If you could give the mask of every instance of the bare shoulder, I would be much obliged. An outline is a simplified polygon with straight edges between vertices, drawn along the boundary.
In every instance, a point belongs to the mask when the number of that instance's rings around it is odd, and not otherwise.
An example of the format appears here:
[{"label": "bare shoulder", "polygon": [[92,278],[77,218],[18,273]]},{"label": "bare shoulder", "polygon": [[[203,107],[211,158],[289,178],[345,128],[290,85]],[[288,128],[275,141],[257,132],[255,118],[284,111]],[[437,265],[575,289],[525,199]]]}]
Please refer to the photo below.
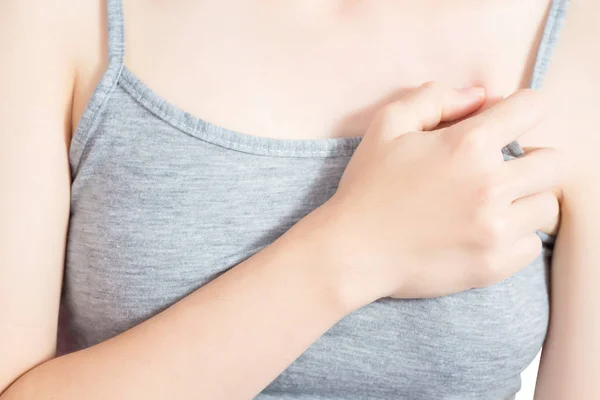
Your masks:
[{"label": "bare shoulder", "polygon": [[[81,1],[77,0],[55,0],[51,2],[40,0],[2,0],[0,4],[0,45],[3,50],[5,60],[18,59],[13,65],[18,65],[22,73],[34,76],[38,73],[45,73],[41,67],[54,69],[50,72],[65,86],[69,99],[69,123],[75,127],[86,104],[108,63],[108,54],[107,45],[108,27],[107,20],[108,0]],[[6,49],[12,49],[9,54],[7,58]]]},{"label": "bare shoulder", "polygon": [[[0,38],[3,46],[17,48],[36,47],[45,48],[54,52],[47,51],[46,56],[59,56],[68,61],[73,59],[78,29],[81,25],[81,12],[89,7],[89,2],[79,2],[75,0],[58,0],[51,2],[46,2],[42,0],[3,0],[0,4]],[[8,46],[11,42],[15,46]]]},{"label": "bare shoulder", "polygon": [[[18,69],[19,76],[29,76],[33,86],[51,75],[55,82],[53,96],[68,101],[70,115],[74,91],[82,90],[80,82],[87,81],[87,71],[91,69],[90,65],[100,62],[104,56],[102,52],[102,34],[107,0],[88,1],[68,0],[55,0],[51,2],[40,0],[2,0],[0,4],[0,48],[3,55],[3,63],[2,68],[5,76],[8,69]],[[25,92],[23,87],[20,92]]]},{"label": "bare shoulder", "polygon": [[57,0],[51,3],[40,0],[3,0],[0,4],[0,10],[2,10],[0,16],[4,22],[3,29],[13,28],[20,25],[21,22],[39,22],[45,24],[41,26],[27,26],[32,33],[50,26],[46,24],[52,24],[58,34],[62,31],[66,31],[64,24],[68,19],[76,14],[76,8],[73,7],[78,3],[74,0]]}]

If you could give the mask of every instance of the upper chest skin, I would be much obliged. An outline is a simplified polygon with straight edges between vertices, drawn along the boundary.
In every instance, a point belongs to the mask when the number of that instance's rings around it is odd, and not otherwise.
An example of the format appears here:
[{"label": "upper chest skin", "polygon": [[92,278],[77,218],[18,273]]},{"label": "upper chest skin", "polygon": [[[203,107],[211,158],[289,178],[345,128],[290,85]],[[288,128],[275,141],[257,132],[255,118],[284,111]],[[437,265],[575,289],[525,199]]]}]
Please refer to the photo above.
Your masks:
[{"label": "upper chest skin", "polygon": [[[485,86],[492,101],[528,86],[550,0],[530,0],[525,7],[522,2],[492,0],[414,1],[404,0],[372,2],[362,1],[320,1],[299,0],[290,5],[267,1],[219,0],[156,2],[125,0],[127,67],[163,98],[198,117],[233,130],[257,136],[304,139],[364,134],[375,111],[407,90],[427,81],[435,80],[454,87]],[[102,6],[90,14],[90,19],[100,23],[88,27],[90,43],[82,52],[74,102],[73,120],[76,125],[99,78],[106,67],[106,23]],[[554,142],[552,130],[539,128],[520,139],[525,146],[539,146]]]}]

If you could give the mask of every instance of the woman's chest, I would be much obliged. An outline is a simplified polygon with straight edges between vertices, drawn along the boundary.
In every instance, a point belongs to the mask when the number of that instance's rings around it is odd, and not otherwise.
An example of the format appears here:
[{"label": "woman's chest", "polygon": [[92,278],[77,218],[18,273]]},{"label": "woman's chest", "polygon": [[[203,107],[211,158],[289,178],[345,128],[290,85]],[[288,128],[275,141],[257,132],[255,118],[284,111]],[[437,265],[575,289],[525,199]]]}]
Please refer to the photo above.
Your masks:
[{"label": "woman's chest", "polygon": [[[157,120],[150,131],[134,113],[121,114],[115,109],[109,114],[90,141],[74,182],[63,303],[69,317],[67,329],[76,348],[89,346],[112,337],[149,318],[274,241],[300,219],[327,200],[334,193],[349,156],[325,157],[277,157],[273,151],[270,156],[231,151],[190,137]],[[418,300],[382,300],[353,313],[329,331],[268,388],[264,395],[313,398],[425,398],[442,394],[448,398],[505,398],[517,389],[519,375],[539,350],[544,339],[548,320],[547,259],[543,257],[516,275],[495,286],[436,299]],[[119,103],[131,111],[129,102]],[[122,133],[121,126],[133,127]],[[140,109],[140,118],[148,118]]]},{"label": "woman's chest", "polygon": [[[161,96],[190,113],[221,126],[253,135],[283,138],[308,138],[363,135],[378,108],[402,95],[406,90],[433,79],[455,87],[482,85],[487,87],[491,102],[521,87],[528,87],[550,0],[535,0],[524,6],[519,2],[457,0],[452,2],[425,1],[416,3],[411,1],[357,2],[337,1],[324,4],[303,1],[281,4],[262,2],[251,4],[230,0],[221,2],[207,0],[198,2],[179,1],[160,6],[150,2],[125,2],[127,66]],[[75,118],[82,107],[76,103]],[[81,95],[79,103],[84,103],[87,96]]]}]

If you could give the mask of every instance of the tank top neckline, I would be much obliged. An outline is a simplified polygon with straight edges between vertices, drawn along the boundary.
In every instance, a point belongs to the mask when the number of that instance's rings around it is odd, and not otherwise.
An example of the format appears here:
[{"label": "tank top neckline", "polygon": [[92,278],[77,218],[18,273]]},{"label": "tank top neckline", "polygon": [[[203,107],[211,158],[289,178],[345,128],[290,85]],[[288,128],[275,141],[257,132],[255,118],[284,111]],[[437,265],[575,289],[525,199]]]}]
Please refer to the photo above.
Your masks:
[{"label": "tank top neckline", "polygon": [[[83,114],[72,141],[71,152],[72,163],[77,164],[90,133],[98,126],[101,113],[116,87],[120,87],[157,118],[169,124],[181,132],[211,144],[227,149],[255,155],[282,157],[346,157],[351,156],[360,143],[363,137],[344,137],[309,139],[290,139],[272,138],[252,135],[233,130],[211,123],[176,106],[156,93],[125,65],[125,36],[124,17],[122,0],[108,0],[109,56],[109,64]],[[553,54],[554,48],[559,36],[570,0],[553,0],[546,22],[542,39],[539,46],[529,87],[533,89],[541,88]],[[524,151],[516,141],[502,149],[505,155],[511,158],[522,156]]]}]

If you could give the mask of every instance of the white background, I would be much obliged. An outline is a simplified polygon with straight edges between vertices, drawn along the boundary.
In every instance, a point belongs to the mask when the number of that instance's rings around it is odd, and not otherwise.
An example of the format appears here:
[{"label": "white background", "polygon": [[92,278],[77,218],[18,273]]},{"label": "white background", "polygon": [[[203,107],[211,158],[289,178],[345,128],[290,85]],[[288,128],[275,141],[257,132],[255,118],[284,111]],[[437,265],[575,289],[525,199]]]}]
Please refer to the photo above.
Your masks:
[{"label": "white background", "polygon": [[517,396],[515,400],[533,400],[534,396],[534,392],[540,355],[538,355],[532,364],[526,369],[522,375],[522,386],[521,390]]}]

